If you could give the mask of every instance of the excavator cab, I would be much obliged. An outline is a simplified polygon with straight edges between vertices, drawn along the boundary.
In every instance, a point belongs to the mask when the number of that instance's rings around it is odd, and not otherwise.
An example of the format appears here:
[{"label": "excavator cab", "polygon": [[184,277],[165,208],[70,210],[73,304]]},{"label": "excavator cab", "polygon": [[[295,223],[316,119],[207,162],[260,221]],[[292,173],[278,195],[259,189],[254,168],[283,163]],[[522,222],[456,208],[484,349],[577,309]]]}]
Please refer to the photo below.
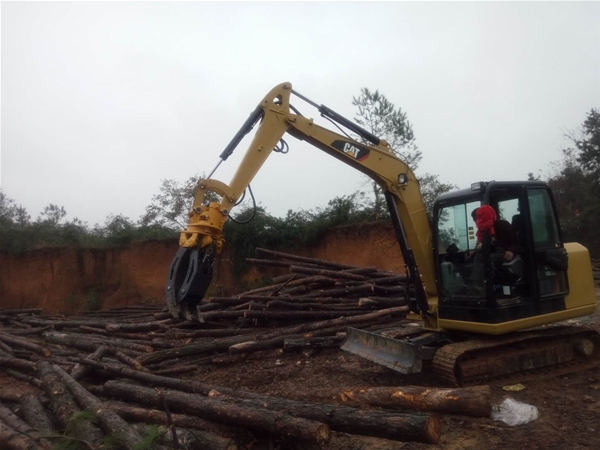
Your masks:
[{"label": "excavator cab", "polygon": [[[435,237],[434,253],[438,284],[438,313],[440,318],[452,320],[496,324],[537,316],[564,310],[569,288],[567,273],[568,259],[556,213],[551,191],[545,183],[536,181],[524,182],[504,182],[474,183],[471,188],[444,194],[437,199],[434,209]],[[486,232],[478,239],[476,226],[472,212],[482,205],[490,205],[495,211],[497,216],[495,233]]]}]

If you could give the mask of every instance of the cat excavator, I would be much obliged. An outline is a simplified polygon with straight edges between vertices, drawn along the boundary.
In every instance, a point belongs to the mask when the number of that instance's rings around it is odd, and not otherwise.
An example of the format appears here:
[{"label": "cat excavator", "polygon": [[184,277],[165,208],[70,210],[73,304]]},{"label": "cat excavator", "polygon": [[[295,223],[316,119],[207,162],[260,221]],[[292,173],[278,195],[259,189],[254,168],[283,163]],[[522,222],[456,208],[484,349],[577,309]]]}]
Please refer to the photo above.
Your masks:
[{"label": "cat excavator", "polygon": [[[441,378],[455,385],[469,385],[526,373],[562,373],[586,368],[598,364],[600,349],[599,333],[584,327],[560,325],[556,323],[594,314],[596,306],[596,295],[589,253],[581,244],[564,242],[551,190],[541,181],[475,182],[468,188],[440,195],[435,201],[432,224],[428,220],[418,180],[412,170],[394,154],[389,144],[326,106],[317,104],[296,91],[286,82],[274,87],[254,110],[221,154],[219,162],[206,179],[199,180],[186,228],[180,235],[180,247],[169,268],[166,293],[167,307],[174,317],[195,319],[197,308],[210,286],[215,260],[224,245],[223,227],[253,179],[271,153],[286,150],[285,133],[312,145],[373,179],[382,188],[403,258],[411,288],[406,290],[410,316],[419,325],[375,332],[348,328],[343,349],[403,373],[415,373],[431,367]],[[516,242],[514,257],[507,261],[496,251],[490,231],[485,231],[479,240],[472,212],[487,204],[512,226]],[[227,159],[242,140],[258,124],[258,128],[231,182],[227,184],[212,178],[219,165]],[[292,96],[309,104],[339,129],[340,134],[321,126],[299,112],[290,102]]]}]

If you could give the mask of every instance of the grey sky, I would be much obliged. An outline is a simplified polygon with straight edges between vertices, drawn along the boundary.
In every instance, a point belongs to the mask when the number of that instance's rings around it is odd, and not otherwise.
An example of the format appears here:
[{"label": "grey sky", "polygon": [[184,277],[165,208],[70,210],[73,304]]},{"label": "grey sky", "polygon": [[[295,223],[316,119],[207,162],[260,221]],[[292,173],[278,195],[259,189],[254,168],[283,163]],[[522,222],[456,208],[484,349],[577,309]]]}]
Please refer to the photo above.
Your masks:
[{"label": "grey sky", "polygon": [[[350,100],[364,87],[378,89],[408,114],[424,158],[416,173],[437,172],[441,179],[465,187],[475,180],[525,179],[528,172],[548,171],[550,162],[561,158],[562,130],[578,128],[591,108],[600,106],[600,3],[274,3],[70,3],[2,3],[2,128],[1,183],[5,193],[26,207],[34,219],[49,202],[65,206],[69,218],[76,216],[90,224],[103,223],[108,213],[123,214],[137,220],[164,178],[183,180],[196,173],[211,171],[223,149],[258,102],[275,85],[289,80],[299,92],[351,118],[356,114]],[[289,137],[290,154],[273,154],[252,184],[257,199],[271,214],[284,215],[288,209],[322,207],[333,197],[350,193],[364,185],[363,176],[314,148]],[[214,176],[228,183],[246,149],[242,145]],[[327,126],[313,109],[297,100],[294,105]]]}]

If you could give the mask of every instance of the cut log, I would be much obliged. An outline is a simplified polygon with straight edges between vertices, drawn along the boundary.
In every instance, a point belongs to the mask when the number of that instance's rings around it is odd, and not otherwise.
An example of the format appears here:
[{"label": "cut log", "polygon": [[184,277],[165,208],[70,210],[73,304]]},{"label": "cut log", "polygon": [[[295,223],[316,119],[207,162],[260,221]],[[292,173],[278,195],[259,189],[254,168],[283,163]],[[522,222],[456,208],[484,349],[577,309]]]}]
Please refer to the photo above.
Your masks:
[{"label": "cut log", "polygon": [[30,438],[16,431],[7,425],[2,421],[0,421],[0,447],[4,450],[46,450]]},{"label": "cut log", "polygon": [[295,416],[318,421],[329,425],[332,430],[350,433],[408,442],[438,443],[440,436],[440,422],[437,417],[424,414],[411,414],[382,411],[365,411],[354,408],[289,400],[281,398],[255,394],[244,391],[235,391],[228,389],[229,393],[225,395],[218,391],[209,392],[209,398],[221,398],[237,405],[244,405],[282,412],[284,411]]},{"label": "cut log", "polygon": [[155,322],[138,323],[132,324],[114,323],[110,323],[105,325],[105,329],[110,332],[144,332],[157,330],[162,328],[166,328],[165,321],[153,321]]},{"label": "cut log", "polygon": [[0,367],[4,368],[9,367],[20,371],[33,372],[36,370],[36,365],[34,362],[18,358],[11,357],[9,358],[0,358]]},{"label": "cut log", "polygon": [[13,346],[19,347],[42,355],[46,357],[52,356],[50,350],[39,345],[31,342],[25,339],[19,338],[0,332],[0,340],[4,342]]},{"label": "cut log", "polygon": [[30,426],[44,434],[51,434],[57,432],[50,418],[41,403],[38,396],[33,394],[26,394],[21,396],[19,403],[25,420]]},{"label": "cut log", "polygon": [[107,345],[115,346],[128,350],[123,352],[131,355],[133,351],[137,354],[142,353],[152,353],[153,347],[138,344],[119,339],[115,339],[108,337],[105,339],[98,337],[87,335],[52,332],[46,332],[42,335],[46,341],[55,344],[62,345],[92,352],[95,351],[98,346]]},{"label": "cut log", "polygon": [[20,336],[33,335],[40,334],[52,328],[52,327],[53,326],[49,325],[44,327],[38,328],[31,328],[23,330],[19,330],[11,331],[11,334],[15,336]]},{"label": "cut log", "polygon": [[11,355],[14,355],[14,350],[5,343],[1,341],[0,342],[0,349],[7,353]]},{"label": "cut log", "polygon": [[104,363],[84,359],[80,359],[81,364],[105,371],[110,374],[134,380],[153,386],[158,386],[187,392],[196,393],[208,396],[208,392],[214,387],[195,381],[185,380],[142,372],[132,369],[114,364]]},{"label": "cut log", "polygon": [[25,422],[4,405],[0,404],[0,421],[18,433],[26,436],[44,448],[50,448],[50,443],[43,438],[41,433]]},{"label": "cut log", "polygon": [[353,280],[358,281],[363,281],[369,279],[366,276],[349,272],[339,271],[324,269],[318,269],[292,265],[288,268],[291,273],[309,274],[314,275],[320,275],[332,278],[341,279]]},{"label": "cut log", "polygon": [[[170,425],[169,421],[165,412],[155,409],[149,409],[130,405],[120,402],[108,401],[103,403],[107,408],[116,413],[124,419],[130,422],[140,422],[150,424]],[[180,428],[189,428],[225,436],[233,437],[240,434],[244,434],[244,429],[229,426],[192,416],[180,414],[171,414],[171,424]]]},{"label": "cut log", "polygon": [[269,432],[278,435],[302,440],[322,446],[328,443],[330,439],[329,427],[321,423],[291,416],[285,413],[277,413],[261,408],[239,406],[217,400],[210,399],[199,395],[194,395],[171,390],[161,392],[148,388],[115,381],[107,381],[105,385],[105,391],[114,397],[153,406],[162,404],[163,398],[170,409],[178,411],[221,423]]},{"label": "cut log", "polygon": [[489,386],[479,386],[464,388],[446,389],[412,386],[404,387],[381,387],[358,389],[344,389],[335,393],[334,397],[344,401],[352,401],[392,409],[420,411],[427,411],[483,417],[490,417],[492,407],[491,402],[491,390]]},{"label": "cut log", "polygon": [[[71,377],[76,380],[79,380],[87,375],[90,371],[89,367],[81,364],[76,364],[71,372]],[[101,346],[96,349],[93,353],[88,356],[88,358],[95,361],[99,361],[106,355],[107,351],[106,347]]]},{"label": "cut log", "polygon": [[246,318],[271,319],[288,319],[292,320],[294,319],[313,320],[331,318],[338,318],[344,316],[350,316],[365,315],[365,310],[343,310],[329,311],[325,310],[317,311],[260,311],[248,310],[243,312],[243,316]]},{"label": "cut log", "polygon": [[140,363],[136,360],[128,356],[122,352],[115,348],[109,346],[109,352],[113,355],[120,361],[129,366],[137,370],[150,373],[150,371],[146,368]]},{"label": "cut log", "polygon": [[40,388],[41,386],[41,382],[40,380],[36,378],[18,371],[12,369],[8,369],[7,371],[6,369],[7,376],[8,375],[18,380],[26,382],[36,387]]},{"label": "cut log", "polygon": [[89,420],[72,420],[82,411],[76,404],[73,398],[49,363],[45,361],[39,361],[38,366],[43,389],[50,399],[51,411],[63,430],[69,428],[69,435],[75,438],[88,442],[98,447],[103,438],[103,434],[100,429]]},{"label": "cut log", "polygon": [[256,252],[260,254],[265,254],[277,258],[286,259],[294,261],[298,261],[306,263],[313,264],[320,266],[328,267],[336,269],[357,269],[356,266],[347,265],[319,259],[304,257],[301,256],[274,251],[257,247]]},{"label": "cut log", "polygon": [[145,366],[167,360],[192,355],[206,354],[226,350],[229,346],[246,341],[249,337],[241,335],[217,340],[213,342],[207,343],[198,343],[185,345],[171,349],[162,350],[147,354],[141,355],[136,358],[141,364]]},{"label": "cut log", "polygon": [[136,448],[142,439],[141,435],[133,429],[119,416],[115,413],[104,408],[102,402],[72,378],[57,365],[53,365],[52,368],[74,397],[81,408],[90,410],[95,414],[105,432],[112,434],[121,446],[129,450]]}]

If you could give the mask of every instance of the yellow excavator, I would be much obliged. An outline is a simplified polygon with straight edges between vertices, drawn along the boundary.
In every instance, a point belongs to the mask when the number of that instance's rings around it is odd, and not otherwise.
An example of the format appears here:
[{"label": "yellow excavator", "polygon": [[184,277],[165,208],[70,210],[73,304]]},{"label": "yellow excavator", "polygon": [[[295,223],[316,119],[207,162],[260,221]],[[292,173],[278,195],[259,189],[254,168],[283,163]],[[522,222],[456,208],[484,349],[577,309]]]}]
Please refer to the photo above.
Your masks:
[{"label": "yellow excavator", "polygon": [[[542,181],[476,182],[469,188],[440,195],[435,201],[432,224],[428,220],[418,180],[410,168],[394,154],[388,143],[327,107],[319,105],[295,91],[290,83],[283,83],[272,89],[259,104],[221,154],[217,165],[207,178],[199,181],[186,229],[181,233],[179,250],[169,268],[166,290],[167,307],[174,316],[192,319],[211,282],[214,261],[224,245],[223,226],[265,161],[273,151],[285,151],[287,144],[282,139],[285,133],[311,144],[370,177],[382,187],[413,292],[407,300],[411,311],[410,317],[420,321],[421,327],[407,327],[396,332],[376,333],[348,328],[347,339],[342,348],[403,373],[420,372],[426,363],[444,379],[458,385],[476,384],[490,379],[525,372],[571,371],[597,364],[600,351],[598,332],[583,327],[552,325],[558,322],[593,314],[597,305],[590,258],[586,248],[576,243],[564,243],[551,190]],[[514,258],[507,260],[498,255],[491,231],[485,231],[478,239],[473,211],[485,205],[493,208],[500,218],[510,223],[515,237]],[[258,129],[237,171],[228,185],[211,177],[257,123]],[[316,108],[321,116],[333,122],[343,135],[325,128],[300,113],[290,102],[292,95]],[[361,142],[349,136],[348,132],[358,136]],[[217,194],[221,201],[211,201]]]}]

